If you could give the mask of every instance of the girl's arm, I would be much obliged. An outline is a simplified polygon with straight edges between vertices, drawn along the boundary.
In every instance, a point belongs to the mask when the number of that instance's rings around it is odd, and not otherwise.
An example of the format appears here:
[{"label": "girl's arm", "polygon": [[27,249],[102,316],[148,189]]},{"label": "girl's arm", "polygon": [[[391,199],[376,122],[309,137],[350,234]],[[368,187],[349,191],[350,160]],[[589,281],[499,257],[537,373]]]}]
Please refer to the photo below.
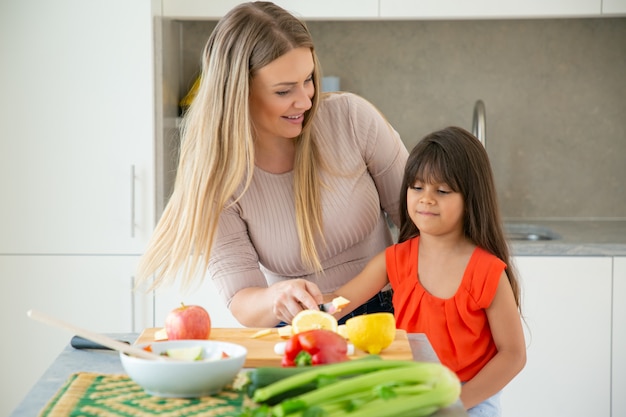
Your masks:
[{"label": "girl's arm", "polygon": [[385,251],[383,251],[371,259],[360,273],[341,287],[336,290],[333,294],[328,294],[324,296],[326,302],[337,296],[342,296],[351,302],[339,312],[334,315],[341,318],[363,304],[380,291],[388,282],[386,267],[386,262]]},{"label": "girl's arm", "polygon": [[503,272],[493,301],[486,311],[487,316],[498,353],[485,365],[481,371],[477,374],[462,387],[461,400],[467,410],[492,396],[501,390],[519,373],[526,363],[526,346],[519,311],[515,302],[512,289],[505,273]]}]

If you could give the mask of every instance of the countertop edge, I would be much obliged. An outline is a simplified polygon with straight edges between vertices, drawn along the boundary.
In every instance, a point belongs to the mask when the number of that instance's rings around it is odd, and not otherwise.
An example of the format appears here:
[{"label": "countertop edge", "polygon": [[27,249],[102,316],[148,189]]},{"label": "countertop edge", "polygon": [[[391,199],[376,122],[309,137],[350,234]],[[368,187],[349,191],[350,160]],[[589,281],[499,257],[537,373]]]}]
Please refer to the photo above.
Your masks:
[{"label": "countertop edge", "polygon": [[519,240],[508,240],[512,256],[626,256],[626,220],[517,220],[515,221],[505,221],[505,225],[525,226],[532,227],[536,226],[548,229],[559,237],[552,240],[529,241]]}]

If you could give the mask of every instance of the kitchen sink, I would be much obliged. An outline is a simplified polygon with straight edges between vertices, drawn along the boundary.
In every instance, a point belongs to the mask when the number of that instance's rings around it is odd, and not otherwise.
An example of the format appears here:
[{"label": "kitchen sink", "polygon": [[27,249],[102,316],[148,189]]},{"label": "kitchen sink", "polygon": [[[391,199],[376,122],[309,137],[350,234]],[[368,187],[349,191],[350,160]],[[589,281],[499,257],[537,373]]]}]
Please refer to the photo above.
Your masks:
[{"label": "kitchen sink", "polygon": [[508,239],[516,241],[543,241],[556,240],[562,237],[547,227],[532,224],[514,223],[506,223],[504,227],[505,229],[505,233]]}]

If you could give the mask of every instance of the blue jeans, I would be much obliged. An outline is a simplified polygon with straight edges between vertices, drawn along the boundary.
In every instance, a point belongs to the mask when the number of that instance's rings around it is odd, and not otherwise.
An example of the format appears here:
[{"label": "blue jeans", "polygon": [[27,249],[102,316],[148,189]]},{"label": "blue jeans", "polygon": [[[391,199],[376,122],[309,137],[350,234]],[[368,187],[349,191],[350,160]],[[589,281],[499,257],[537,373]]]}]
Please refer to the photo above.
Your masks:
[{"label": "blue jeans", "polygon": [[364,304],[354,310],[337,321],[340,324],[344,324],[349,318],[360,315],[379,312],[389,312],[393,314],[394,310],[392,302],[393,290],[386,290],[378,293]]},{"label": "blue jeans", "polygon": [[501,392],[498,393],[473,407],[466,411],[470,417],[501,417],[501,411],[500,398]]}]

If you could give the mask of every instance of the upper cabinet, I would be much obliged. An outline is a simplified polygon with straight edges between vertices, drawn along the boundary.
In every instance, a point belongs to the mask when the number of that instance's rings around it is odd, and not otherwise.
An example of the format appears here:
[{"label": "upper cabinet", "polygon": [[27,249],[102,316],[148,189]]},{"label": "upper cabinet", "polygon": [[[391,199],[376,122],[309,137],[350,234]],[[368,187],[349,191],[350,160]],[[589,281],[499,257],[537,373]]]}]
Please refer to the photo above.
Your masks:
[{"label": "upper cabinet", "polygon": [[[503,1],[493,0],[477,0],[469,2],[465,0],[320,0],[312,2],[304,2],[300,0],[275,0],[275,3],[303,18],[311,20],[388,19],[478,19],[525,18],[588,17],[611,16],[626,14],[626,0],[507,0]],[[231,0],[214,1],[204,0],[162,0],[163,17],[184,20],[217,20],[233,7],[243,1]]]},{"label": "upper cabinet", "polygon": [[601,1],[597,0],[532,0],[520,1],[476,0],[472,1],[458,0],[380,0],[380,17],[393,19],[414,17],[419,18],[455,19],[460,18],[482,19],[487,18],[524,18],[547,17],[597,16],[601,14]]},{"label": "upper cabinet", "polygon": [[626,15],[626,0],[602,0],[602,14],[607,15]]},{"label": "upper cabinet", "polygon": [[[318,0],[311,2],[304,2],[300,0],[275,0],[274,2],[297,16],[308,19],[373,19],[379,17],[379,0]],[[185,20],[202,19],[219,19],[236,5],[244,1],[230,0],[215,1],[211,0],[162,0],[163,16],[166,17]]]}]

